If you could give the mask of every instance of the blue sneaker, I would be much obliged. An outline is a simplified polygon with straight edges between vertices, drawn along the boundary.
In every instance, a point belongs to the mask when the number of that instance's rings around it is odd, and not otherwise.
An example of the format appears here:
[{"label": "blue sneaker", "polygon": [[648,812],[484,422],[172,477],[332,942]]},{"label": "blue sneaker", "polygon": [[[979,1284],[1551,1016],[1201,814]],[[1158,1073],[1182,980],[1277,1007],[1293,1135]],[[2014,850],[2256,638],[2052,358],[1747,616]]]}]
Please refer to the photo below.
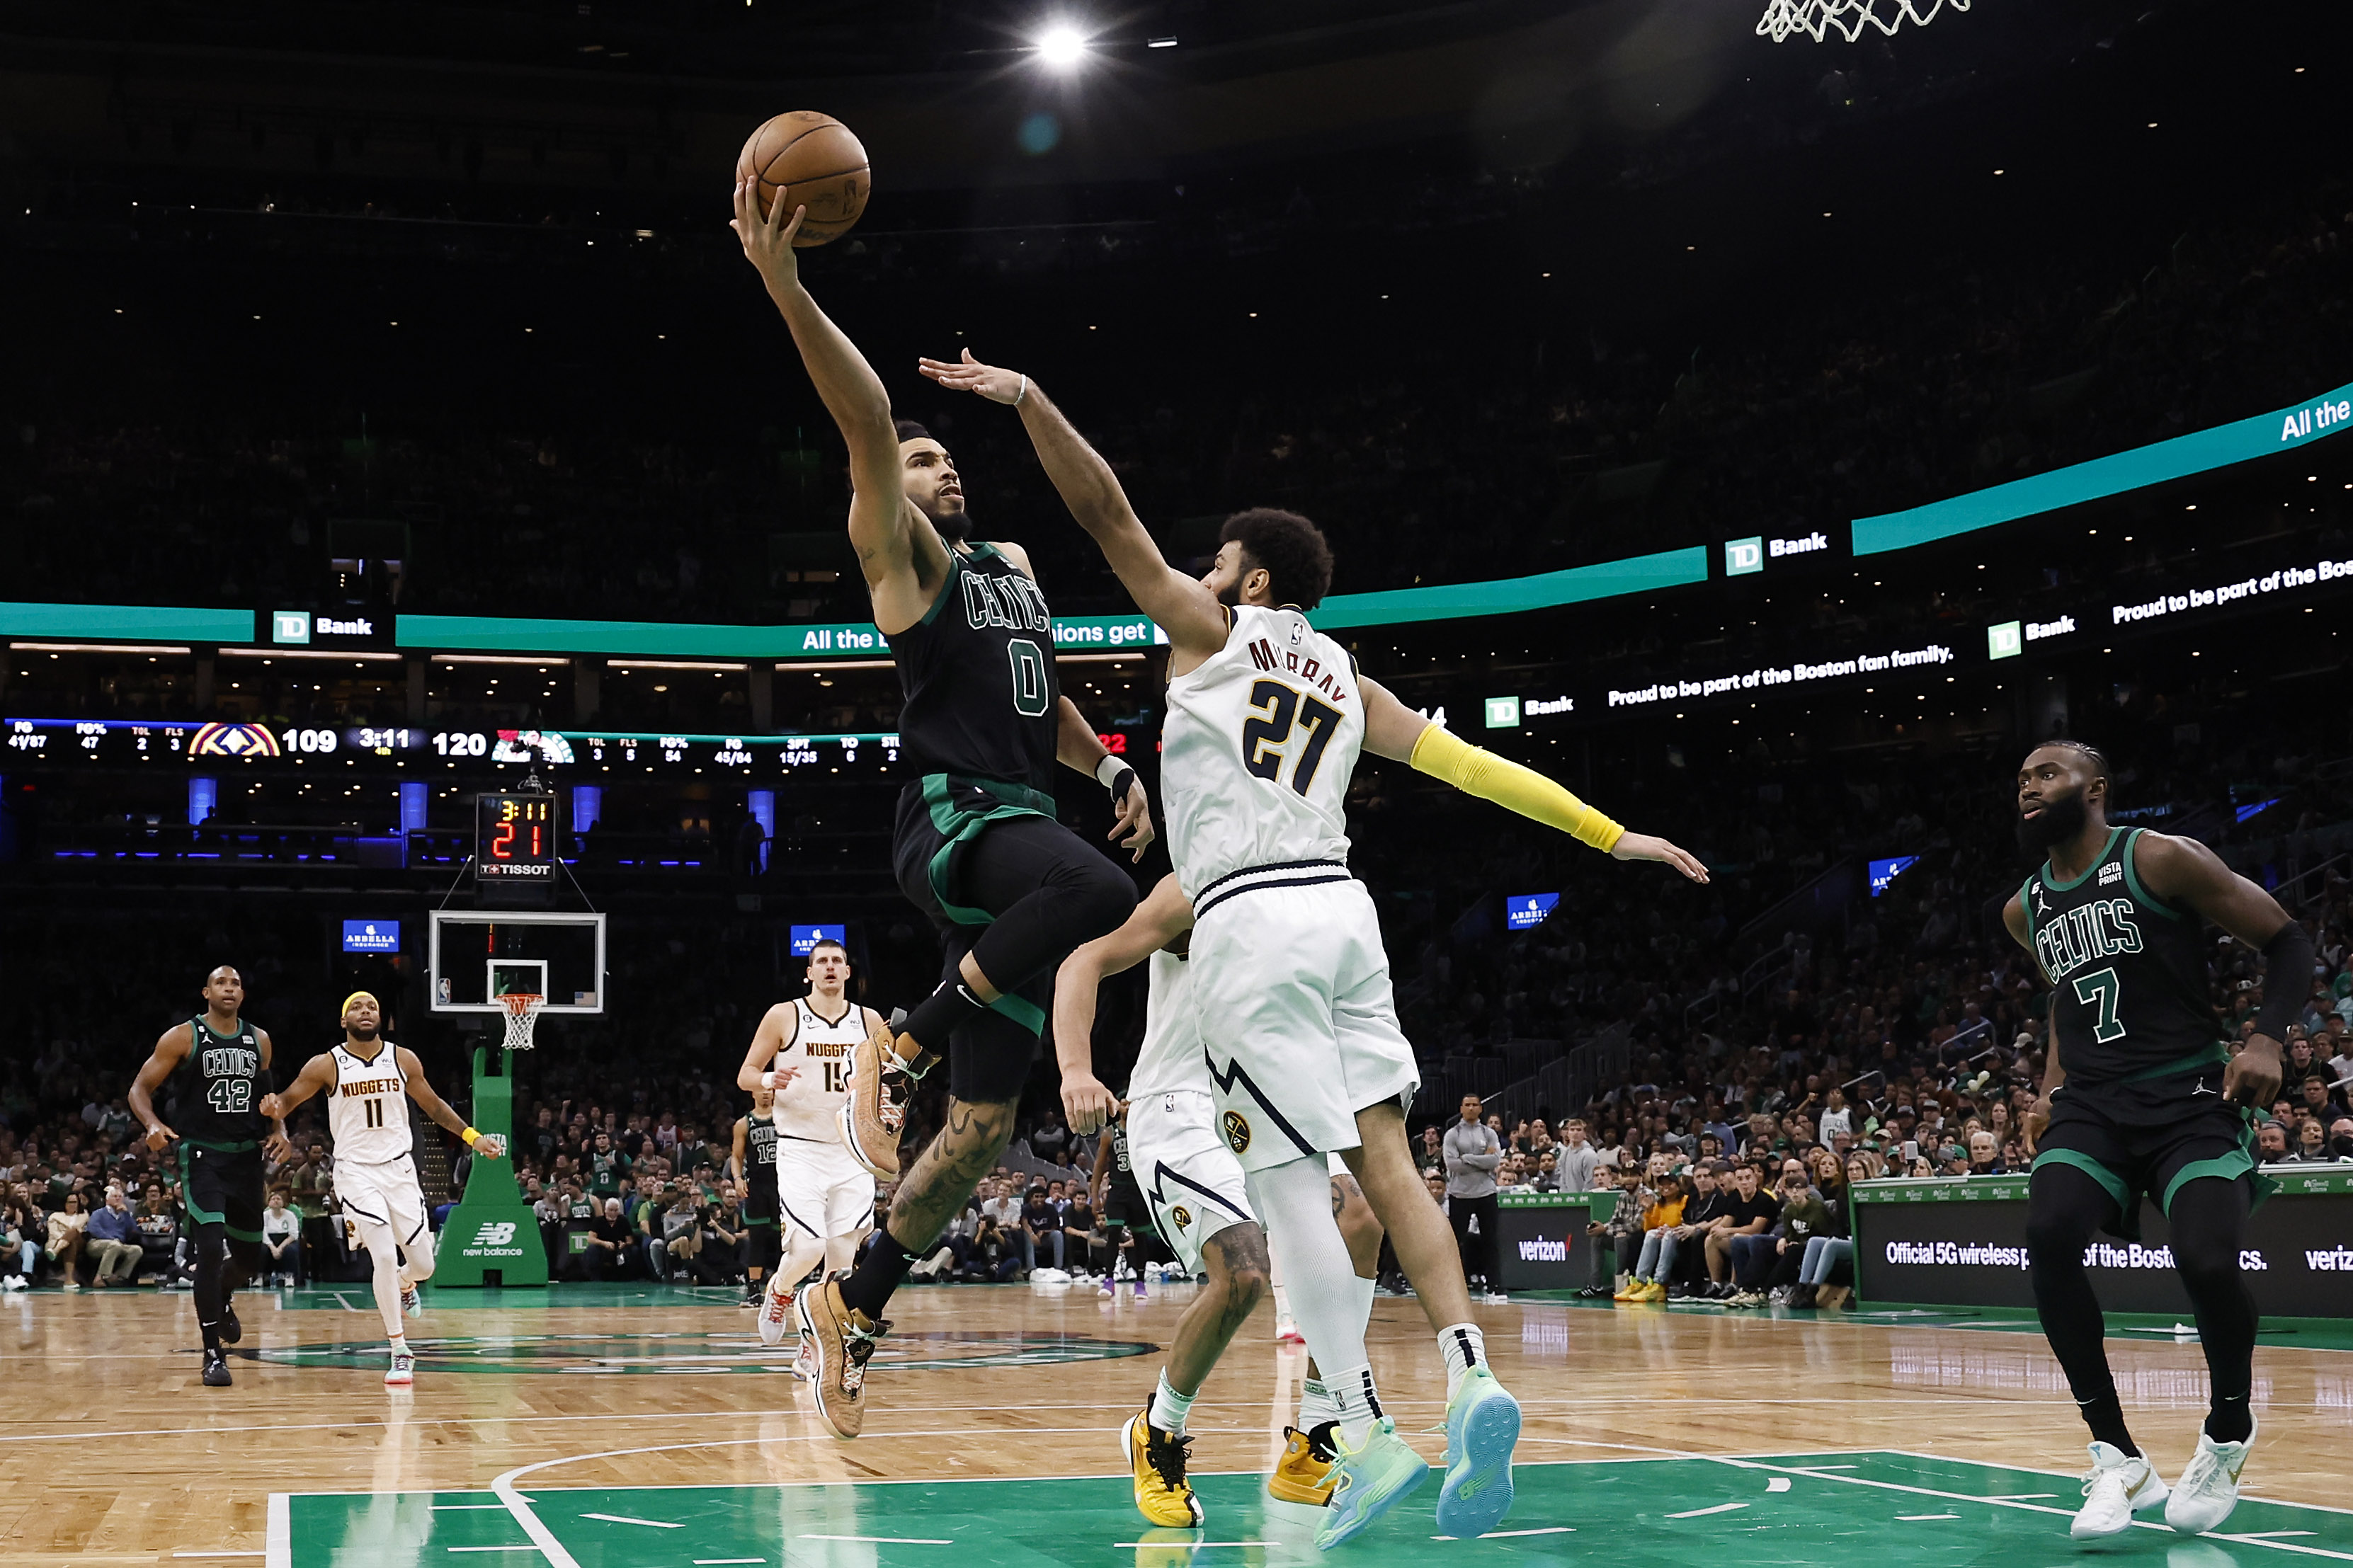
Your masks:
[{"label": "blue sneaker", "polygon": [[1435,1514],[1438,1531],[1459,1540],[1472,1540],[1493,1529],[1508,1512],[1514,1496],[1511,1462],[1522,1422],[1521,1407],[1484,1364],[1469,1368],[1449,1400],[1445,1425],[1448,1438],[1447,1472]]},{"label": "blue sneaker", "polygon": [[1394,1419],[1383,1416],[1374,1424],[1362,1447],[1353,1449],[1335,1434],[1335,1444],[1338,1456],[1330,1471],[1333,1490],[1314,1539],[1318,1550],[1328,1550],[1358,1534],[1427,1480],[1431,1468],[1397,1434]]}]

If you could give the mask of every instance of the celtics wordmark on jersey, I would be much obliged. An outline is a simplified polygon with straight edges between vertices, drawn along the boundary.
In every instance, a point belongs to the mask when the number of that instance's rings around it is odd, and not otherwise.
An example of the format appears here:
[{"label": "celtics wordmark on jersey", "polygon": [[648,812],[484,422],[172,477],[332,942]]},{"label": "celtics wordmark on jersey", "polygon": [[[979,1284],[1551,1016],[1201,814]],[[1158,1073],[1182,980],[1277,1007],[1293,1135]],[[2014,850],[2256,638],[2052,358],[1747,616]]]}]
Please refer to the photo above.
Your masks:
[{"label": "celtics wordmark on jersey", "polygon": [[2134,859],[2142,829],[2114,828],[2094,862],[2074,879],[2056,879],[2047,860],[2021,888],[2032,951],[2052,986],[2052,1022],[2068,1081],[2095,1083],[2187,1069],[2221,1052],[2222,1031],[2209,999],[2206,944],[2198,915],[2156,899],[2140,882]]}]

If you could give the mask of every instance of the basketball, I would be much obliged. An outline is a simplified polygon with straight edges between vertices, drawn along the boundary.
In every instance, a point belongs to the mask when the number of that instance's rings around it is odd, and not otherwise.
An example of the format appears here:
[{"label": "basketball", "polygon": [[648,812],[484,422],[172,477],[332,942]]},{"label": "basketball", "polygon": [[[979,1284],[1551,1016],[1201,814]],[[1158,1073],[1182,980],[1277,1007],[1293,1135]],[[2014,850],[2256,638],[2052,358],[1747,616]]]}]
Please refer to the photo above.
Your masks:
[{"label": "basketball", "polygon": [[765,217],[779,196],[789,205],[806,205],[807,215],[793,242],[797,248],[825,244],[849,231],[861,216],[871,185],[867,153],[856,136],[837,120],[817,111],[797,110],[776,115],[754,131],[739,154],[736,179],[757,176],[759,207]]}]

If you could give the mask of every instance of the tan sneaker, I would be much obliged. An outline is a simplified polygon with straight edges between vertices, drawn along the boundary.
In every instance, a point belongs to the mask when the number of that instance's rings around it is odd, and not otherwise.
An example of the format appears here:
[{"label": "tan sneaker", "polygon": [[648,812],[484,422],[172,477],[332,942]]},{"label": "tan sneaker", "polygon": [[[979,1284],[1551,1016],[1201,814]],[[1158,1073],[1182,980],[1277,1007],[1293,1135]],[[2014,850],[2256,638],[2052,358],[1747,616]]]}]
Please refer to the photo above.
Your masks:
[{"label": "tan sneaker", "polygon": [[799,1291],[795,1301],[804,1354],[814,1357],[814,1375],[809,1379],[821,1417],[838,1436],[848,1439],[860,1436],[863,1417],[862,1387],[867,1363],[873,1352],[875,1341],[891,1327],[845,1305],[839,1283],[846,1272]]},{"label": "tan sneaker", "polygon": [[885,1025],[852,1047],[849,1091],[838,1116],[842,1144],[860,1166],[879,1181],[895,1180],[900,1173],[899,1145],[913,1080],[898,1050],[898,1040]]}]

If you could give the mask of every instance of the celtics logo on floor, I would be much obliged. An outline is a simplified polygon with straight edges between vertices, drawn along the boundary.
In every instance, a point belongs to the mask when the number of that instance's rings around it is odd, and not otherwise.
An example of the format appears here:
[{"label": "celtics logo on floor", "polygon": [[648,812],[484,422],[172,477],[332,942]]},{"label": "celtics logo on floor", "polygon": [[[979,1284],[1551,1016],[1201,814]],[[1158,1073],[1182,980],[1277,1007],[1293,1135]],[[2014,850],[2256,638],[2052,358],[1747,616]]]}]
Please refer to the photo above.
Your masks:
[{"label": "celtics logo on floor", "polygon": [[[711,1375],[744,1373],[788,1375],[797,1347],[790,1338],[781,1347],[764,1347],[754,1332],[588,1332],[411,1338],[419,1373]],[[1042,1365],[1124,1358],[1154,1352],[1155,1344],[1051,1333],[932,1331],[892,1335],[879,1347],[871,1363],[877,1369],[913,1372]],[[241,1353],[265,1363],[381,1370],[385,1351],[381,1339],[263,1348]]]}]

